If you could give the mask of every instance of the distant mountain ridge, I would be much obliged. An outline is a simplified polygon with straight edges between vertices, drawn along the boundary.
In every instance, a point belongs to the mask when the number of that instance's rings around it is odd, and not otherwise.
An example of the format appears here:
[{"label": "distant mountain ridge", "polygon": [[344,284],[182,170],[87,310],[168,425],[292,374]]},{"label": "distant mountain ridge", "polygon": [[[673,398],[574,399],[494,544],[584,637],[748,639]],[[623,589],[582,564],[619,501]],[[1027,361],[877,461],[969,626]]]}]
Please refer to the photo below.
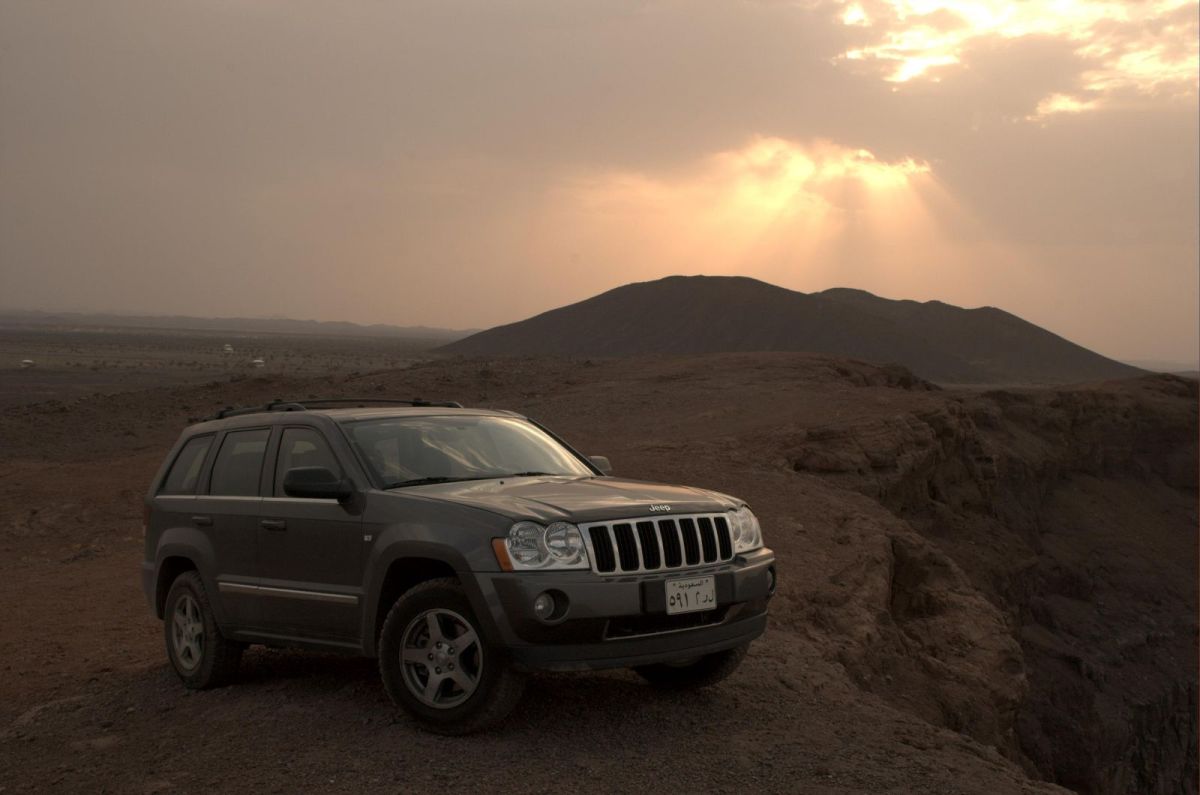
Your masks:
[{"label": "distant mountain ridge", "polygon": [[1005,311],[991,307],[965,309],[937,301],[923,302],[884,299],[862,290],[836,288],[808,295],[745,277],[705,276],[673,276],[655,281],[625,285],[580,302],[553,310],[522,321],[486,330],[444,346],[438,351],[466,355],[528,355],[621,356],[641,354],[688,354],[739,351],[802,351],[904,365],[926,379],[947,383],[980,384],[1017,383],[1067,383],[1137,376],[1144,371],[1099,355]]},{"label": "distant mountain ridge", "polygon": [[417,338],[440,342],[447,342],[471,335],[476,330],[458,330],[420,326],[403,327],[385,324],[364,325],[346,321],[299,320],[287,318],[210,318],[176,315],[126,315],[114,313],[70,312],[54,312],[35,310],[0,310],[0,322],[34,325],[76,325],[214,331],[230,331],[337,336],[355,336]]}]

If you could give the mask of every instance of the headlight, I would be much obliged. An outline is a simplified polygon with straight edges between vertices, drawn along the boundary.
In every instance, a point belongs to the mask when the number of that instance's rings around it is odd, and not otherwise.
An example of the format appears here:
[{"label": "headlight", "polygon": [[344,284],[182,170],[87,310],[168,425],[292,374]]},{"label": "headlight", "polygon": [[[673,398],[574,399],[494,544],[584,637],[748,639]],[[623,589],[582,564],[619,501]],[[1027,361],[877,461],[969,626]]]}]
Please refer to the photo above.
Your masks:
[{"label": "headlight", "polygon": [[730,513],[730,528],[734,551],[736,553],[752,551],[763,546],[761,529],[757,519],[748,507],[744,506]]},{"label": "headlight", "polygon": [[514,570],[577,569],[590,567],[582,534],[576,526],[563,522],[555,522],[546,527],[533,522],[521,521],[512,526],[505,542]]}]

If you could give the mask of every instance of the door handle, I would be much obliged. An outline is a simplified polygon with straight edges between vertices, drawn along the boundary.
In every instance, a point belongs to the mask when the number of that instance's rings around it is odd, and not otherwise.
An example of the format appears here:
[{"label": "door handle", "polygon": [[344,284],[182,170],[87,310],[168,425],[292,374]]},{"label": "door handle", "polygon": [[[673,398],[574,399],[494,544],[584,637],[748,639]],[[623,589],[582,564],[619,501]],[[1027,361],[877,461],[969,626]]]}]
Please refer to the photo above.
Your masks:
[{"label": "door handle", "polygon": [[281,531],[286,530],[286,521],[281,519],[262,519],[259,524],[265,529],[275,531]]},{"label": "door handle", "polygon": [[212,518],[210,516],[200,515],[193,515],[191,518],[192,523],[197,526],[204,527],[212,526],[213,522]]}]

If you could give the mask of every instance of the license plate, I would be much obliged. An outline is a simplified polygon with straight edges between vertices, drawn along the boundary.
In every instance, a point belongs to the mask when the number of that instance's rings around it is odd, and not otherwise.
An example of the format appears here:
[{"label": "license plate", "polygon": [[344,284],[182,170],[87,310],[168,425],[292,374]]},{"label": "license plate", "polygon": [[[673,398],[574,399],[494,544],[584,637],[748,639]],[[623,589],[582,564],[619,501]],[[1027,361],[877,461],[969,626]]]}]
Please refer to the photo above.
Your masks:
[{"label": "license plate", "polygon": [[715,580],[713,575],[693,578],[669,580],[665,581],[666,611],[668,615],[709,610],[717,608],[715,592]]}]

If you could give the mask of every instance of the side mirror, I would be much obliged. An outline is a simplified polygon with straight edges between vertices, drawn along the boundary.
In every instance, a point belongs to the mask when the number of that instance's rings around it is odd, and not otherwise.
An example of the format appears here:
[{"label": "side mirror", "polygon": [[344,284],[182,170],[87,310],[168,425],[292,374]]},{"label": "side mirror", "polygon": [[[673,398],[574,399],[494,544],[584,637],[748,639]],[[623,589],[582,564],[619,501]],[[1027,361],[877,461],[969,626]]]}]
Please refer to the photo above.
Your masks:
[{"label": "side mirror", "polygon": [[283,489],[286,495],[299,498],[332,499],[343,501],[351,497],[353,493],[352,484],[347,480],[337,478],[329,469],[322,467],[296,467],[288,470],[284,476]]},{"label": "side mirror", "polygon": [[612,465],[608,458],[604,456],[589,456],[589,461],[605,475],[611,475],[613,471]]}]

